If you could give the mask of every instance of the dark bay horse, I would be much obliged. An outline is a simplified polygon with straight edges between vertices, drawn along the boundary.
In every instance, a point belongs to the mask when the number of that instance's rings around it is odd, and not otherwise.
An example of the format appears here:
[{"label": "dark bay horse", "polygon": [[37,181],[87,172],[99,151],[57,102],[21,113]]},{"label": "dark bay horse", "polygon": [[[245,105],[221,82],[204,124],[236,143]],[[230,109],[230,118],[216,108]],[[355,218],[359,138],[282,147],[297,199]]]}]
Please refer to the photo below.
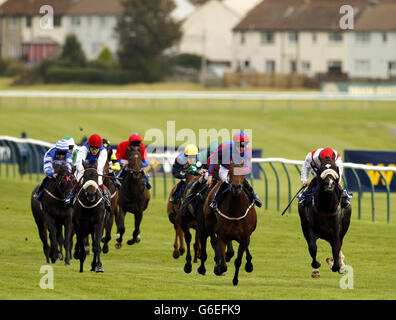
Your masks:
[{"label": "dark bay horse", "polygon": [[84,245],[85,240],[90,234],[92,239],[92,247],[94,254],[93,260],[91,264],[91,271],[104,272],[100,256],[101,249],[100,245],[103,234],[106,217],[106,212],[102,195],[100,189],[99,191],[97,164],[90,166],[83,160],[84,173],[81,182],[82,186],[76,196],[76,200],[74,204],[74,210],[73,219],[74,227],[77,238],[77,242],[74,254],[74,258],[80,260],[80,272],[83,272],[83,266],[86,256],[86,251]]},{"label": "dark bay horse", "polygon": [[316,241],[318,238],[323,239],[330,243],[332,250],[333,259],[328,258],[327,261],[330,265],[333,272],[345,273],[344,256],[341,251],[343,239],[349,227],[351,214],[351,205],[344,209],[341,208],[339,191],[336,186],[339,182],[339,170],[333,159],[327,158],[321,161],[322,164],[317,173],[317,187],[313,194],[312,203],[306,206],[299,202],[298,209],[303,233],[308,245],[309,252],[312,258],[312,277],[319,278],[320,274],[319,270],[320,264],[316,259],[317,249]]},{"label": "dark bay horse", "polygon": [[[235,240],[239,243],[237,258],[235,260],[235,272],[233,280],[234,285],[238,285],[238,278],[239,270],[244,252],[246,251],[246,263],[245,268],[246,272],[252,272],[253,268],[253,264],[251,263],[252,257],[248,248],[250,241],[250,237],[257,225],[257,217],[254,205],[254,202],[250,202],[248,195],[243,190],[244,174],[237,169],[244,167],[244,163],[239,164],[235,164],[231,161],[229,168],[229,191],[224,198],[215,211],[209,206],[213,199],[215,193],[221,185],[221,180],[209,194],[205,202],[204,207],[205,220],[207,229],[211,237],[215,239],[215,253],[216,265],[213,272],[217,275],[220,275],[227,271],[225,252],[226,243]],[[206,250],[203,245],[201,250]]]},{"label": "dark bay horse", "polygon": [[103,239],[102,238],[103,245],[102,249],[103,253],[108,253],[109,249],[108,243],[111,239],[111,235],[112,227],[114,222],[114,218],[118,213],[118,200],[119,196],[118,194],[118,190],[109,175],[109,163],[112,153],[111,147],[110,146],[107,152],[108,155],[106,163],[104,167],[103,173],[104,173],[103,179],[103,183],[109,191],[110,195],[111,207],[111,211],[109,216],[106,220],[105,229],[105,235]]},{"label": "dark bay horse", "polygon": [[[73,226],[72,223],[72,208],[64,208],[64,201],[70,194],[76,179],[68,170],[67,166],[57,166],[53,168],[57,175],[56,179],[52,179],[44,190],[42,196],[41,203],[33,200],[33,196],[39,188],[38,184],[32,192],[31,201],[31,207],[34,218],[38,228],[40,238],[43,244],[43,250],[48,264],[50,257],[53,264],[58,259],[63,260],[63,245],[65,249],[65,264],[68,265],[71,257],[72,239]],[[48,244],[48,236],[47,231],[49,231],[51,247]],[[64,228],[64,237],[63,234],[63,226]]]},{"label": "dark bay horse", "polygon": [[127,172],[122,182],[119,192],[118,207],[119,205],[118,211],[115,217],[117,227],[116,242],[116,248],[120,249],[122,245],[123,235],[125,232],[125,226],[124,222],[126,213],[130,212],[134,214],[135,218],[134,230],[132,235],[132,239],[128,240],[126,244],[131,245],[141,241],[140,232],[140,226],[142,219],[144,210],[147,208],[150,198],[150,191],[147,189],[145,181],[145,173],[142,167],[142,157],[140,152],[137,148],[129,147],[128,165],[123,169]]}]

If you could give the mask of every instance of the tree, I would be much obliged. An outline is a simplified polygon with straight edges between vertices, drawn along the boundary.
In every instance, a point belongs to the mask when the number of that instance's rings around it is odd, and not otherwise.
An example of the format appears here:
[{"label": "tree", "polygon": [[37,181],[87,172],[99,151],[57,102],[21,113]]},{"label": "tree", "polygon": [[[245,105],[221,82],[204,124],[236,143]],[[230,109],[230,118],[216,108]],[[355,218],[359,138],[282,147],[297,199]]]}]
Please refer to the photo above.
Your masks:
[{"label": "tree", "polygon": [[167,63],[165,63],[166,59],[165,50],[173,46],[181,37],[181,23],[174,21],[171,17],[171,13],[175,8],[174,0],[124,0],[123,4],[124,8],[124,13],[120,19],[116,27],[119,42],[118,55],[120,65],[125,69],[130,70],[135,73],[139,80],[146,81],[154,81],[159,80],[164,73]]},{"label": "tree", "polygon": [[84,53],[78,40],[75,35],[68,35],[66,38],[65,43],[63,47],[62,52],[59,58],[60,61],[65,64],[73,66],[77,66],[81,67],[85,66],[86,62],[86,58]]}]

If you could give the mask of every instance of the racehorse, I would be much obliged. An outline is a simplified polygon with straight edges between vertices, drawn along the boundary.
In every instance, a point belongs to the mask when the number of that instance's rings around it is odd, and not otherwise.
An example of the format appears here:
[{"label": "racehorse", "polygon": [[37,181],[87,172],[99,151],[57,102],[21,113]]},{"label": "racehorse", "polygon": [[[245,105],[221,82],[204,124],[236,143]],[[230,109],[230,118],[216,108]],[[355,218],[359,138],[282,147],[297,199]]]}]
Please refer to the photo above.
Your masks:
[{"label": "racehorse", "polygon": [[[51,262],[55,263],[58,258],[61,260],[63,259],[63,245],[65,249],[65,264],[68,265],[71,257],[72,239],[72,208],[64,208],[64,201],[69,195],[73,187],[75,180],[74,176],[69,172],[67,166],[55,166],[54,170],[57,175],[56,179],[52,179],[44,189],[41,202],[33,201],[33,195],[37,192],[39,185],[36,186],[32,193],[31,200],[31,207],[34,218],[38,228],[40,238],[43,244],[43,250],[48,264],[51,257]],[[49,230],[50,240],[51,246],[48,245],[47,230]],[[64,225],[64,238],[62,233]]]},{"label": "racehorse", "polygon": [[103,180],[104,185],[106,186],[110,193],[111,205],[111,211],[109,216],[106,221],[105,228],[105,236],[102,240],[103,244],[103,248],[102,249],[103,253],[108,253],[109,249],[108,243],[111,239],[111,232],[114,220],[114,218],[117,214],[118,210],[118,190],[109,175],[109,162],[112,155],[112,150],[109,145],[107,160],[103,172],[104,173]]},{"label": "racehorse", "polygon": [[250,241],[250,237],[257,225],[257,217],[254,205],[254,201],[250,202],[249,196],[243,190],[244,174],[238,170],[244,166],[244,161],[240,164],[235,164],[231,161],[229,167],[229,171],[228,175],[229,181],[229,192],[225,195],[224,199],[217,207],[215,211],[209,206],[222,182],[220,180],[209,194],[204,205],[204,210],[206,226],[211,238],[215,239],[215,244],[214,242],[216,265],[213,272],[217,275],[221,275],[227,271],[225,252],[226,243],[235,239],[239,244],[237,257],[234,262],[235,266],[235,272],[233,280],[234,285],[238,285],[238,278],[239,270],[244,252],[246,251],[246,263],[245,268],[246,272],[253,272],[252,256],[248,248]]},{"label": "racehorse", "polygon": [[337,185],[339,181],[339,170],[333,159],[327,158],[321,161],[321,166],[317,173],[317,187],[313,193],[312,204],[305,205],[299,202],[298,209],[303,233],[308,245],[309,252],[312,258],[312,277],[319,278],[320,276],[319,268],[321,264],[316,260],[317,248],[316,241],[318,238],[323,239],[329,242],[332,248],[333,259],[328,258],[326,259],[330,266],[333,272],[344,273],[346,268],[344,262],[344,256],[341,251],[343,239],[349,227],[351,212],[351,205],[344,209],[341,208],[339,189],[337,191]]},{"label": "racehorse", "polygon": [[77,238],[77,242],[74,254],[74,258],[80,260],[80,272],[83,272],[83,265],[86,257],[86,253],[84,245],[85,238],[91,235],[92,241],[92,247],[94,254],[93,260],[91,264],[91,271],[104,272],[100,256],[101,249],[100,245],[104,229],[107,212],[104,205],[104,201],[98,184],[98,178],[97,163],[91,166],[83,160],[82,162],[84,170],[81,182],[82,186],[75,198],[73,220],[75,230]]},{"label": "racehorse", "polygon": [[150,198],[150,191],[147,189],[145,181],[145,173],[143,168],[141,168],[142,162],[142,157],[140,152],[137,148],[129,147],[128,165],[122,170],[126,170],[126,174],[125,177],[121,183],[121,187],[119,191],[119,195],[118,204],[119,208],[115,218],[117,227],[116,240],[116,248],[120,249],[122,245],[123,235],[125,232],[125,226],[124,222],[126,213],[130,212],[134,214],[135,218],[134,230],[132,235],[132,239],[128,240],[126,244],[131,245],[141,241],[140,230],[140,226],[142,219],[144,210],[147,208]]}]

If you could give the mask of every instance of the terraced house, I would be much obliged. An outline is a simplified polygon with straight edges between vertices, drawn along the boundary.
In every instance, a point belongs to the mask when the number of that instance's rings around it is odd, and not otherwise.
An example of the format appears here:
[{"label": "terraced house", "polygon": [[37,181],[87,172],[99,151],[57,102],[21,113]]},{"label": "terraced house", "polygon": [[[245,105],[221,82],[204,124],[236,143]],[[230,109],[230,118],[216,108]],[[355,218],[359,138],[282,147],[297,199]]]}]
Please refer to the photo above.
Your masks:
[{"label": "terraced house", "polygon": [[[298,73],[313,76],[317,74],[344,74],[351,78],[387,79],[396,76],[396,12],[396,0],[354,0],[348,1],[330,0],[265,0],[248,13],[233,29],[233,52],[232,67],[234,71],[252,70],[261,73],[289,74]],[[343,16],[339,9],[346,3],[353,8],[353,29],[344,29],[340,27],[340,20]]]}]

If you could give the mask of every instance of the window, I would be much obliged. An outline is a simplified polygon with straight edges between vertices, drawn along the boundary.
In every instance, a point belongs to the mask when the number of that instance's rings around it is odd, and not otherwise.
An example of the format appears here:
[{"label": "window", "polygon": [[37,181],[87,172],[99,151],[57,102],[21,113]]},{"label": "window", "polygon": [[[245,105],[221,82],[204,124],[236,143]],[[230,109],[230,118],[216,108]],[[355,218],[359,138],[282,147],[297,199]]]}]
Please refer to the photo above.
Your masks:
[{"label": "window", "polygon": [[387,41],[387,34],[388,33],[384,32],[382,34],[382,39],[383,43],[386,43]]},{"label": "window", "polygon": [[261,35],[261,43],[264,44],[273,44],[275,41],[274,33],[272,32],[262,32]]},{"label": "window", "polygon": [[71,19],[71,24],[75,26],[79,26],[81,24],[81,20],[79,16],[72,16]]},{"label": "window", "polygon": [[13,16],[9,18],[9,29],[17,29],[18,27],[18,17],[14,16]]},{"label": "window", "polygon": [[245,44],[246,39],[245,38],[245,32],[240,32],[240,44]]},{"label": "window", "polygon": [[306,73],[310,71],[311,67],[311,65],[310,61],[302,61],[301,64],[301,71]]},{"label": "window", "polygon": [[312,42],[315,43],[317,42],[317,33],[314,32],[312,35]]},{"label": "window", "polygon": [[362,44],[371,42],[370,41],[370,33],[366,32],[357,32],[355,35],[355,40],[356,42]]},{"label": "window", "polygon": [[54,18],[54,27],[60,27],[61,25],[61,16],[59,15],[55,15]]},{"label": "window", "polygon": [[290,73],[296,73],[297,71],[297,64],[295,60],[290,60]]},{"label": "window", "polygon": [[32,26],[32,16],[26,16],[26,27],[29,28]]},{"label": "window", "polygon": [[343,36],[341,32],[330,32],[329,35],[329,42],[334,43],[338,43],[342,42],[343,38]]},{"label": "window", "polygon": [[396,61],[389,61],[388,64],[388,70],[389,76],[396,76]]},{"label": "window", "polygon": [[328,73],[333,74],[338,74],[342,73],[342,62],[337,60],[332,60],[328,61]]},{"label": "window", "polygon": [[275,61],[273,60],[266,60],[265,65],[265,69],[266,73],[275,73]]},{"label": "window", "polygon": [[356,73],[369,73],[370,71],[370,62],[369,60],[361,59],[359,60],[355,60],[355,69]]},{"label": "window", "polygon": [[297,43],[298,41],[298,32],[289,32],[288,34],[288,38],[290,43]]}]

